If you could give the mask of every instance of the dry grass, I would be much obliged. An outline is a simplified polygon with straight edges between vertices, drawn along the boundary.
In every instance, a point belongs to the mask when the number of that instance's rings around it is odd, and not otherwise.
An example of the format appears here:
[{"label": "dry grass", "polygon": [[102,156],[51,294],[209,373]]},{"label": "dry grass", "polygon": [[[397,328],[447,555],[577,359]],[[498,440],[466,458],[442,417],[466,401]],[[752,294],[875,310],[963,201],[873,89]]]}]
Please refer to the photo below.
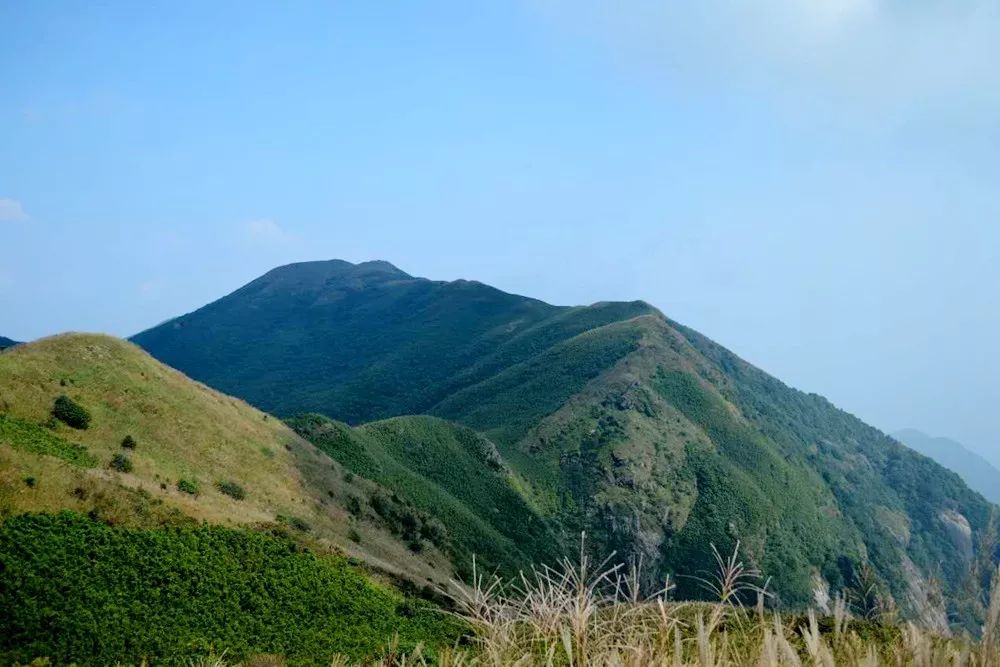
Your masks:
[{"label": "dry grass", "polygon": [[720,600],[713,604],[670,601],[670,582],[650,598],[638,595],[639,567],[603,566],[592,569],[583,554],[577,566],[565,560],[560,567],[536,570],[511,587],[477,573],[461,604],[462,613],[476,630],[476,652],[444,655],[443,664],[487,666],[514,665],[582,665],[738,667],[868,665],[893,665],[919,667],[1000,665],[1000,650],[997,645],[1000,616],[1000,570],[994,578],[989,613],[980,641],[934,636],[911,624],[895,626],[853,618],[843,597],[834,602],[832,616],[821,619],[812,611],[802,616],[787,616],[765,611],[766,583],[740,561],[737,550],[727,559],[716,552],[717,575],[699,580]]},{"label": "dry grass", "polygon": [[[1000,569],[994,574],[990,604],[980,640],[942,637],[925,631],[912,624],[896,625],[853,617],[843,596],[833,601],[833,614],[822,618],[812,611],[802,615],[783,615],[765,611],[766,584],[739,560],[738,551],[728,558],[716,553],[718,572],[700,581],[720,599],[715,603],[671,602],[671,581],[653,596],[639,595],[640,567],[602,564],[594,567],[582,550],[580,560],[536,569],[507,584],[474,568],[473,580],[463,587],[458,613],[470,624],[474,633],[472,648],[440,651],[432,659],[419,648],[408,656],[398,653],[398,644],[392,641],[379,659],[364,664],[374,667],[411,667],[434,664],[450,667],[552,666],[677,667],[880,667],[987,667],[1000,665]],[[267,661],[247,661],[244,665],[283,665],[279,657],[267,656]],[[191,664],[198,667],[226,667],[221,658]],[[352,662],[335,656],[332,667],[347,667]]]},{"label": "dry grass", "polygon": [[[362,522],[353,523],[345,506],[348,496],[367,498],[377,487],[356,476],[348,483],[341,466],[291,431],[284,423],[240,401],[209,388],[160,363],[130,342],[95,334],[63,334],[19,346],[0,354],[0,413],[36,424],[46,424],[55,398],[66,393],[94,415],[88,430],[75,430],[57,422],[47,431],[85,447],[99,460],[94,468],[81,468],[54,457],[26,451],[0,437],[0,517],[26,512],[74,510],[84,513],[99,510],[100,518],[119,525],[147,521],[135,511],[137,504],[150,507],[157,518],[173,509],[192,519],[223,525],[242,526],[275,522],[277,515],[301,517],[314,528],[309,537],[323,547],[336,547],[378,569],[422,582],[450,571],[450,561],[436,549],[428,549],[416,559],[403,542],[381,527]],[[108,465],[128,434],[138,443],[128,454],[135,468],[128,474],[112,471]],[[238,501],[218,490],[217,481],[234,480],[246,490],[246,499]],[[179,479],[196,481],[201,492],[195,497],[177,489]],[[348,537],[350,529],[358,530],[363,540],[358,545]],[[33,488],[25,484],[27,477],[37,481]]]}]

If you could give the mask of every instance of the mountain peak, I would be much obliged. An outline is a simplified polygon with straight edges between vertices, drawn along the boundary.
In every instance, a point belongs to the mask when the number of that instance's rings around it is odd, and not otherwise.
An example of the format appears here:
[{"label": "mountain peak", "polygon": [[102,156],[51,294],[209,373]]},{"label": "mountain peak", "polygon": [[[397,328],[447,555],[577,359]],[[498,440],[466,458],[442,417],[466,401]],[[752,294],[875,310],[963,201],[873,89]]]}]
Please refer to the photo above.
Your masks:
[{"label": "mountain peak", "polygon": [[298,281],[310,282],[360,278],[382,277],[388,279],[411,279],[411,276],[385,260],[371,260],[355,264],[344,260],[332,259],[292,263],[274,268],[262,276],[259,280],[271,283],[277,282]]}]

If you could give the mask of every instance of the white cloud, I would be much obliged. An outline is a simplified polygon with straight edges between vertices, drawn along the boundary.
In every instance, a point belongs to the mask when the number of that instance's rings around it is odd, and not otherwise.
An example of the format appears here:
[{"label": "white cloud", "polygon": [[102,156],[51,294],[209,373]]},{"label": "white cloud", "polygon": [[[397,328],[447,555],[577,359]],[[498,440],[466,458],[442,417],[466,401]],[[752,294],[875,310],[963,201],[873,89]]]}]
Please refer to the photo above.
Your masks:
[{"label": "white cloud", "polygon": [[16,222],[25,221],[29,219],[20,202],[17,200],[9,198],[0,198],[0,222]]},{"label": "white cloud", "polygon": [[256,244],[272,246],[279,245],[286,245],[294,241],[295,237],[287,232],[280,226],[272,220],[268,219],[259,219],[245,222],[243,225],[243,231],[246,239]]},{"label": "white cloud", "polygon": [[920,108],[992,119],[1000,104],[1000,4],[994,0],[914,0],[906,3],[893,0],[698,0],[692,3],[669,0],[625,0],[611,4],[596,0],[527,0],[531,6],[558,28],[567,29],[606,44],[634,70],[655,72],[687,85],[712,90],[730,86],[768,94],[781,101],[806,102],[813,106],[880,113],[886,117]]}]

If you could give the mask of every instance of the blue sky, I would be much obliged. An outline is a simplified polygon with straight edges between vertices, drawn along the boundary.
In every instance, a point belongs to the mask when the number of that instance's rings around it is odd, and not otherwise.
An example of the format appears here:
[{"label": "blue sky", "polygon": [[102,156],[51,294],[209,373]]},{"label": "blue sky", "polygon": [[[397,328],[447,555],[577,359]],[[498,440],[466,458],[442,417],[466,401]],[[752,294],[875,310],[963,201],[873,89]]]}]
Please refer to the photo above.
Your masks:
[{"label": "blue sky", "polygon": [[506,3],[86,3],[7,2],[0,10],[0,334],[25,340],[69,329],[128,335],[217,298],[278,264],[309,259],[385,259],[414,274],[443,279],[472,278],[560,304],[642,298],[795,386],[819,393],[885,430],[911,426],[964,441],[1000,462],[1000,269],[1000,5],[994,1],[788,0],[675,2],[532,0]]}]

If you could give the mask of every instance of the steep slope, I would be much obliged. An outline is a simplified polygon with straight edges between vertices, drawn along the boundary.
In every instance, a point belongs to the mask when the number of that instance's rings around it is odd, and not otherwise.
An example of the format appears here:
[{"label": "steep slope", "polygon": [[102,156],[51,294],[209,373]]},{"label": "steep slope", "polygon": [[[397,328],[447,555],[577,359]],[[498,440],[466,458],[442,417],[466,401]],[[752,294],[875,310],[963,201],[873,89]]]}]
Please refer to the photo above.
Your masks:
[{"label": "steep slope", "polygon": [[[434,417],[400,417],[352,428],[319,415],[305,415],[289,419],[289,424],[300,434],[354,473],[377,482],[433,518],[434,523],[414,526],[414,530],[441,531],[450,536],[449,549],[453,562],[465,574],[475,554],[488,569],[500,568],[515,574],[515,568],[539,562],[552,562],[560,556],[557,537],[547,523],[527,501],[520,491],[521,484],[504,465],[493,444],[473,431]],[[379,503],[376,510],[388,513]]]},{"label": "steep slope", "polygon": [[[338,420],[356,421],[425,412],[470,426],[494,443],[529,505],[559,529],[564,550],[584,529],[594,553],[642,558],[651,587],[668,573],[704,571],[714,545],[726,552],[739,543],[752,562],[770,576],[777,603],[800,607],[839,591],[870,589],[869,573],[874,571],[881,604],[893,603],[930,626],[945,627],[952,619],[972,628],[982,613],[981,594],[995,558],[996,521],[990,505],[957,477],[818,397],[793,390],[693,331],[671,321],[642,301],[561,309],[470,282],[440,283],[412,278],[382,263],[354,266],[336,262],[284,266],[218,302],[135,337],[147,350],[260,405],[280,405],[280,412],[318,411]],[[239,367],[230,375],[205,360],[218,356]],[[703,591],[690,579],[678,582],[684,596],[698,596]],[[391,457],[408,470],[414,463]]]},{"label": "steep slope", "polygon": [[969,487],[976,491],[995,504],[1000,504],[1000,471],[984,458],[952,439],[941,437],[933,437],[914,429],[905,429],[891,434],[894,438],[910,448],[926,456],[959,475]]},{"label": "steep slope", "polygon": [[[337,547],[386,571],[423,581],[433,577],[446,581],[451,571],[444,535],[440,547],[425,540],[419,559],[394,526],[387,525],[369,506],[369,498],[388,493],[381,486],[349,473],[282,423],[240,401],[203,386],[160,363],[130,343],[102,335],[66,334],[15,347],[0,354],[0,517],[23,512],[71,510],[88,513],[112,524],[148,526],[174,522],[181,516],[230,526],[283,525],[316,546]],[[87,428],[73,428],[53,417],[54,402],[63,395],[89,413]],[[394,502],[392,508],[401,513],[407,508]]]},{"label": "steep slope", "polygon": [[0,350],[2,350],[19,344],[18,342],[8,338],[0,336]]},{"label": "steep slope", "polygon": [[260,408],[282,416],[300,412],[320,412],[353,424],[404,414],[419,414],[456,390],[584,330],[653,309],[644,304],[605,304],[587,308],[560,308],[469,281],[441,282],[412,277],[385,262],[350,263],[335,260],[287,265],[274,270],[212,304],[134,336],[134,341],[165,363],[224,392],[238,395]]}]

